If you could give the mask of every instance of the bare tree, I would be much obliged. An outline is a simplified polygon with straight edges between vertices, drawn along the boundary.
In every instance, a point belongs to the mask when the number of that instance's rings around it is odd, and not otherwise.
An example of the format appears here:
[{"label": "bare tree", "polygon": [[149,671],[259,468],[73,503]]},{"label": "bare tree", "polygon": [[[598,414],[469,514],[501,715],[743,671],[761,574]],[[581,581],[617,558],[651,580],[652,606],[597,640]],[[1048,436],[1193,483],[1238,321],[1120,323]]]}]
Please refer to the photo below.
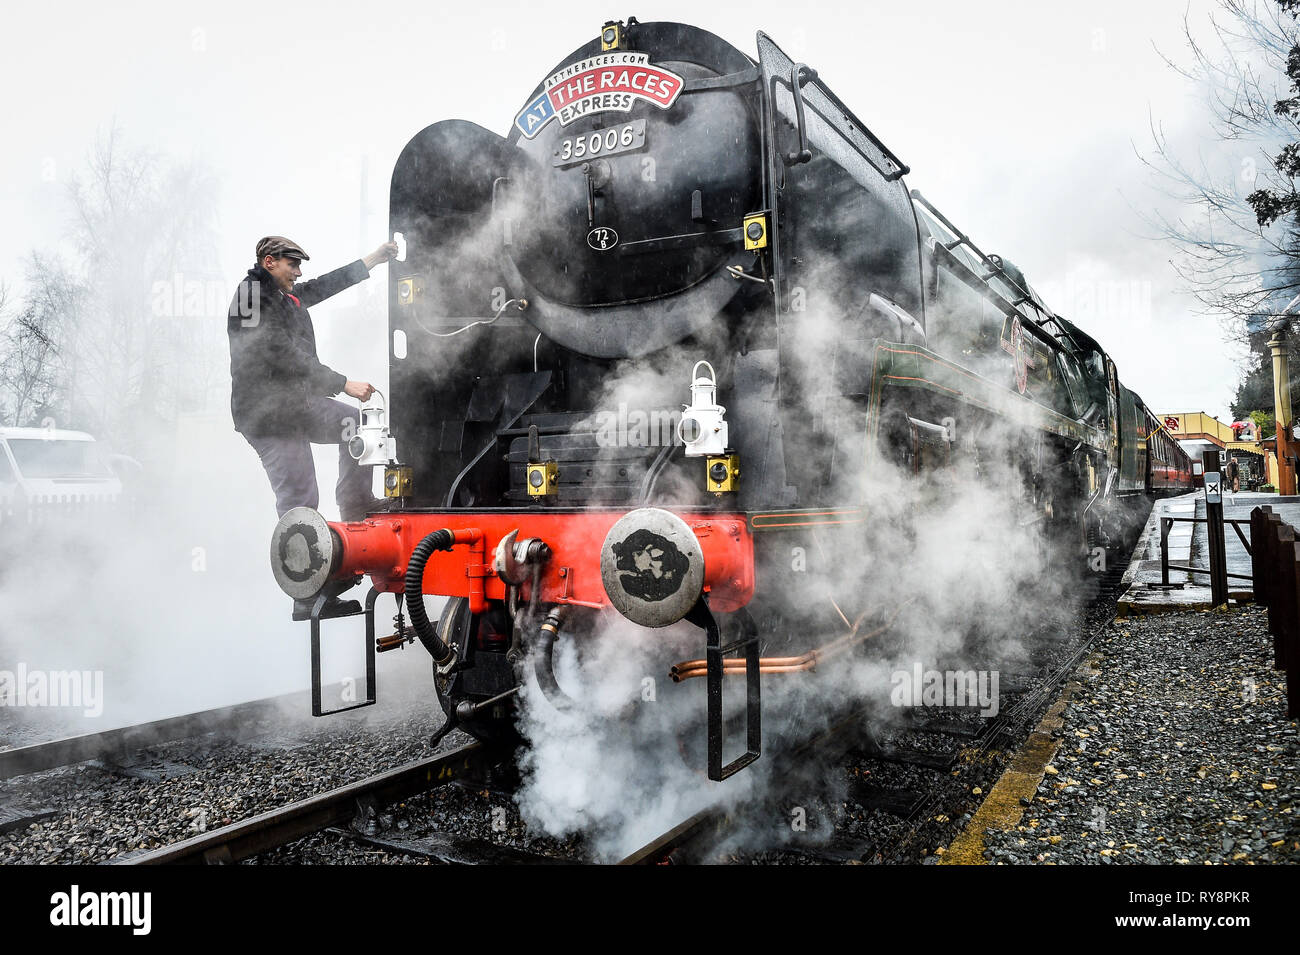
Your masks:
[{"label": "bare tree", "polygon": [[[215,183],[199,163],[174,160],[125,146],[115,126],[95,142],[84,171],[72,179],[68,196],[74,219],[70,239],[77,252],[71,268],[55,257],[34,252],[29,261],[22,305],[7,323],[0,319],[0,412],[6,420],[27,422],[49,415],[61,426],[81,428],[118,443],[140,446],[141,429],[172,422],[183,411],[206,410],[222,381],[227,283],[217,283],[219,296],[203,296],[201,287],[218,257],[215,248]],[[197,297],[188,290],[199,285]]]},{"label": "bare tree", "polygon": [[45,326],[45,317],[30,307],[24,309],[14,321],[6,337],[7,352],[0,374],[9,383],[11,407],[9,414],[14,425],[21,426],[37,423],[37,417],[41,411],[49,410],[57,399],[58,385],[55,364],[58,355],[50,332]]},{"label": "bare tree", "polygon": [[12,374],[9,368],[11,348],[10,342],[14,332],[14,320],[10,315],[10,293],[7,285],[0,280],[0,423],[14,424],[14,413],[15,396],[11,378]]},{"label": "bare tree", "polygon": [[1218,0],[1218,12],[1210,17],[1210,42],[1198,40],[1190,20],[1184,19],[1184,32],[1191,55],[1190,65],[1180,65],[1168,56],[1166,62],[1205,91],[1214,142],[1226,143],[1232,160],[1215,164],[1200,154],[1194,161],[1179,154],[1158,122],[1151,123],[1155,155],[1144,159],[1168,194],[1181,201],[1188,211],[1174,219],[1157,212],[1150,217],[1161,235],[1176,247],[1174,265],[1186,285],[1208,312],[1228,318],[1231,331],[1243,340],[1262,317],[1275,313],[1300,289],[1300,240],[1289,217],[1264,217],[1256,210],[1262,194],[1295,194],[1294,170],[1287,159],[1287,149],[1300,135],[1296,113],[1276,108],[1288,91],[1298,27],[1287,0]]},{"label": "bare tree", "polygon": [[[1247,200],[1254,209],[1260,226],[1267,226],[1284,216],[1293,216],[1300,208],[1300,193],[1296,190],[1295,180],[1300,174],[1300,143],[1289,141],[1273,158],[1274,167],[1279,175],[1287,180],[1278,187],[1269,184],[1248,196]],[[1293,43],[1286,57],[1286,74],[1290,82],[1289,96],[1274,103],[1273,114],[1300,128],[1300,44]],[[1300,14],[1300,0],[1276,0],[1280,11],[1295,21]]]},{"label": "bare tree", "polygon": [[67,407],[69,371],[65,363],[72,350],[66,347],[71,320],[77,313],[82,290],[58,260],[33,253],[26,269],[27,291],[18,313],[5,325],[0,338],[0,387],[3,391],[4,420],[19,426],[39,423],[46,416],[66,421],[71,414]]},{"label": "bare tree", "polygon": [[185,281],[187,264],[216,260],[214,233],[215,185],[199,164],[165,160],[150,152],[125,148],[115,127],[95,143],[84,174],[74,177],[69,191],[75,222],[72,238],[78,250],[83,291],[74,327],[67,329],[69,405],[87,417],[87,425],[112,438],[127,438],[138,425],[174,420],[176,413],[203,404],[202,392],[220,366],[212,326],[220,324],[223,314],[206,315],[202,300],[197,305],[178,296],[182,308],[157,310],[155,288],[159,282]]}]

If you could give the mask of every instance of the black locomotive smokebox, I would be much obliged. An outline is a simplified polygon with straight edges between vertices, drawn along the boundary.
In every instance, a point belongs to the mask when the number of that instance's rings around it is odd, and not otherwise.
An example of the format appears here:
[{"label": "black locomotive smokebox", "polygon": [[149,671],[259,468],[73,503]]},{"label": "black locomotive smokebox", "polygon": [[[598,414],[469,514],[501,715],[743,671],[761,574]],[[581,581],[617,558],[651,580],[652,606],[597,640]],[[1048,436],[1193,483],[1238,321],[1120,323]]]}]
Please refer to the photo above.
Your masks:
[{"label": "black locomotive smokebox", "polygon": [[586,66],[615,83],[626,73],[632,82],[661,70],[683,86],[667,106],[640,97],[626,110],[604,110],[576,118],[561,112],[527,135],[515,127],[508,141],[526,162],[514,162],[508,202],[497,201],[496,211],[513,219],[504,258],[512,289],[521,288],[531,304],[526,319],[557,344],[596,358],[635,357],[663,348],[707,327],[741,289],[725,267],[750,263],[740,232],[745,214],[762,206],[761,137],[753,82],[718,82],[721,77],[743,76],[754,66],[748,57],[708,31],[671,23],[638,24],[633,32],[634,48],[624,55],[645,58],[629,66],[614,61],[604,66],[601,53],[598,41],[580,48],[558,63],[528,99],[531,104],[546,96],[550,79],[581,73]]}]

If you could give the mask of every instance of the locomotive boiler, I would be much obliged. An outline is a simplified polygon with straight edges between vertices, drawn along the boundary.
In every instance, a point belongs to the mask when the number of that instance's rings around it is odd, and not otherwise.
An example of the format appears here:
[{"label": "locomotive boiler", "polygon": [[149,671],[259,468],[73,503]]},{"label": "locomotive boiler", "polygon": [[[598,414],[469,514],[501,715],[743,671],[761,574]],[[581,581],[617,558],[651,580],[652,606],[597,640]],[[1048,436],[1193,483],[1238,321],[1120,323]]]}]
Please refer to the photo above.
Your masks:
[{"label": "locomotive boiler", "polygon": [[[466,121],[441,120],[414,135],[391,176],[390,225],[405,251],[389,272],[391,443],[362,446],[383,460],[388,509],[345,524],[300,508],[283,517],[271,542],[272,569],[288,594],[320,598],[365,575],[373,584],[365,607],[371,702],[374,653],[418,640],[432,653],[436,694],[452,725],[486,738],[508,736],[521,687],[530,680],[558,707],[567,704],[551,662],[557,640],[606,640],[612,614],[634,627],[663,628],[684,620],[700,628],[700,657],[675,667],[674,678],[707,681],[708,775],[722,780],[760,755],[763,682],[830,663],[874,630],[871,589],[827,599],[827,581],[887,503],[871,492],[877,472],[935,482],[953,468],[1011,467],[1022,479],[1021,511],[1064,554],[1115,538],[1122,501],[1186,486],[1191,470],[1098,342],[1046,305],[1011,260],[986,252],[903,180],[909,169],[808,65],[794,62],[762,32],[754,58],[693,25],[607,22],[596,37],[562,58],[524,101],[505,137]],[[723,684],[743,696],[743,744],[724,740]],[[397,633],[375,639],[378,595],[398,598]],[[319,620],[312,616],[314,712],[321,714]],[[809,554],[808,573],[791,575],[788,556],[795,546]],[[436,620],[425,606],[427,597],[448,598]]]}]

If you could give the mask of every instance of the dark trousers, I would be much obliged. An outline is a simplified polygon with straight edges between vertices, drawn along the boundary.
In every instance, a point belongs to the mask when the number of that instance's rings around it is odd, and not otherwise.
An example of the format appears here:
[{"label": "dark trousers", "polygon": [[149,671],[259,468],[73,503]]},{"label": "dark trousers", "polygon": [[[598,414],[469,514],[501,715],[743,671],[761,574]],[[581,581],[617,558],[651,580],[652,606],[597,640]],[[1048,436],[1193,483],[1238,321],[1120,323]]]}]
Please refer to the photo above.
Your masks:
[{"label": "dark trousers", "polygon": [[311,419],[308,434],[298,437],[269,437],[245,436],[259,456],[275,493],[277,512],[280,517],[297,505],[319,509],[319,493],[310,444],[336,444],[339,449],[339,477],[336,486],[336,497],[343,520],[359,520],[375,501],[371,489],[373,468],[358,466],[347,450],[347,439],[358,431],[359,410],[338,400],[327,398],[313,398],[308,400]]}]

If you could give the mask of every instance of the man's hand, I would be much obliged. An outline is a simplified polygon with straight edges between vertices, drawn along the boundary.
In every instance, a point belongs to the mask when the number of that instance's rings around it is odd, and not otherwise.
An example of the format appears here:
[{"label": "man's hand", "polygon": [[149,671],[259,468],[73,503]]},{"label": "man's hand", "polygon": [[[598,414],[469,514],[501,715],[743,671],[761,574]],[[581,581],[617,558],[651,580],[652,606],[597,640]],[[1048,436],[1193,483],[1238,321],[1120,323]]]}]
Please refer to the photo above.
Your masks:
[{"label": "man's hand", "polygon": [[361,401],[367,400],[375,393],[375,389],[369,382],[355,381],[349,380],[345,383],[344,392],[348,395]]},{"label": "man's hand", "polygon": [[363,262],[368,270],[373,268],[377,265],[389,261],[397,255],[399,250],[397,243],[393,241],[388,241],[363,258]]}]

